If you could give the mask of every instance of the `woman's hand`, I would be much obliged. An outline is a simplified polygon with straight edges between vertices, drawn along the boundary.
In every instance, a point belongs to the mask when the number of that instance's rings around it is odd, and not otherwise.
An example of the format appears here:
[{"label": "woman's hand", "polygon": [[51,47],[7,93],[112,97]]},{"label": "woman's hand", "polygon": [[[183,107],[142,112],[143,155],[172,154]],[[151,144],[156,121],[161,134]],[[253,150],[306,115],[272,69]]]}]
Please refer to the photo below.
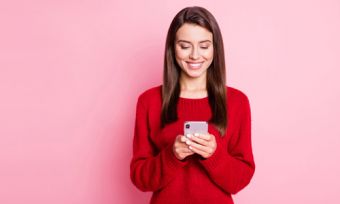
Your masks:
[{"label": "woman's hand", "polygon": [[186,141],[186,145],[187,144],[189,149],[196,153],[200,155],[204,158],[208,158],[213,155],[217,147],[217,145],[216,140],[214,135],[208,133],[206,134],[199,134],[195,133],[194,135],[190,134],[189,134],[186,136],[190,139]]},{"label": "woman's hand", "polygon": [[183,135],[178,135],[175,140],[175,141],[173,145],[173,152],[177,159],[182,160],[188,156],[194,154],[194,152],[190,149],[186,143],[189,139]]}]

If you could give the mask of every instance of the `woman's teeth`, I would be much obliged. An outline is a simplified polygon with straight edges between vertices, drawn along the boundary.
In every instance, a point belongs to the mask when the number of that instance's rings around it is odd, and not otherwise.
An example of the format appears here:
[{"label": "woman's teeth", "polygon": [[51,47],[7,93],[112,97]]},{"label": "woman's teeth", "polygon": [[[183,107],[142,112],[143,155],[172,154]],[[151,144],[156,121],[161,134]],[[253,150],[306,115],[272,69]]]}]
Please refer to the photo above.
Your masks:
[{"label": "woman's teeth", "polygon": [[197,69],[200,68],[203,63],[188,63],[189,67],[193,69]]}]

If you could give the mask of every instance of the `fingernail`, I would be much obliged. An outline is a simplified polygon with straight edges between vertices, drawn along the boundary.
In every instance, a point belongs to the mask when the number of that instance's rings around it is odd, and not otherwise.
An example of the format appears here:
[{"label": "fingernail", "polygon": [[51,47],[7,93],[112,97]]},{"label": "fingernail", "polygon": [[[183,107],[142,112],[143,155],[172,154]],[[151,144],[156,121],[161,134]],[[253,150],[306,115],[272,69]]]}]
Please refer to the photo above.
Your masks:
[{"label": "fingernail", "polygon": [[194,133],[194,136],[198,137],[199,135],[199,133]]},{"label": "fingernail", "polygon": [[190,141],[186,141],[186,144],[189,145],[192,143]]},{"label": "fingernail", "polygon": [[185,142],[186,141],[185,137],[181,137],[181,142]]},{"label": "fingernail", "polygon": [[190,134],[185,135],[188,137],[186,138],[191,138],[193,136]]}]

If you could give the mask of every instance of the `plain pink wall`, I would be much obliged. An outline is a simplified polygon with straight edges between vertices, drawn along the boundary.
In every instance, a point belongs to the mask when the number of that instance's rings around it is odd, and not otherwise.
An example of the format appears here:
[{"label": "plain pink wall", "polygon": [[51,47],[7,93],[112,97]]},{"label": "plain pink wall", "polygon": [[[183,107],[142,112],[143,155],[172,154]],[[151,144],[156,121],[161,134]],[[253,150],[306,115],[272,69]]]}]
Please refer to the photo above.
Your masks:
[{"label": "plain pink wall", "polygon": [[17,1],[0,2],[0,168],[0,204],[44,204],[71,204],[148,203],[151,194],[138,191],[131,183],[129,177],[129,165],[131,154],[136,101],[138,94],[146,89],[161,83],[163,54],[166,33],[173,16],[185,6],[200,5],[211,11],[218,21],[223,34],[227,61],[227,84],[245,92],[250,99],[252,111],[252,134],[254,153],[257,168],[252,183],[234,197],[237,204],[330,203],[339,203],[340,166],[339,162],[340,150],[340,81],[340,2],[336,0],[296,0],[276,1],[266,0],[250,1],[182,1],[178,0],[156,1],[111,1],[107,0],[29,1]]}]

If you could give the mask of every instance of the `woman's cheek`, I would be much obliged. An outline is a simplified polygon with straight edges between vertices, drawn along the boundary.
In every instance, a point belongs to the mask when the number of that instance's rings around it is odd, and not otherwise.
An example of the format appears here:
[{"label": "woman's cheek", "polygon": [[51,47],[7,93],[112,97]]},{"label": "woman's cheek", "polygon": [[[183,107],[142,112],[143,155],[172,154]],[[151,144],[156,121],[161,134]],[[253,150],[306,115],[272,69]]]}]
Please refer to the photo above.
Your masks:
[{"label": "woman's cheek", "polygon": [[213,51],[211,50],[207,50],[202,54],[206,57],[205,58],[209,59],[213,58]]},{"label": "woman's cheek", "polygon": [[180,52],[179,52],[178,56],[180,57],[178,58],[185,60],[183,59],[187,59],[190,54],[190,51],[182,51]]}]

